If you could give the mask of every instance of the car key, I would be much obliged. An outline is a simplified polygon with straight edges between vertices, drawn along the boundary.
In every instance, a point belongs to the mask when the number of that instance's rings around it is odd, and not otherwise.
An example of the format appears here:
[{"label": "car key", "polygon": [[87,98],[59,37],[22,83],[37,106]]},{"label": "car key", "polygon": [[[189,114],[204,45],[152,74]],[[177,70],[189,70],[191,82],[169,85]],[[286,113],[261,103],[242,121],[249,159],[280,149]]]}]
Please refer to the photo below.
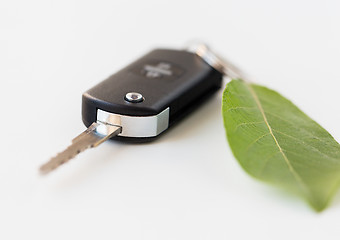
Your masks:
[{"label": "car key", "polygon": [[236,76],[239,70],[212,52],[204,45],[199,45],[187,50],[179,50],[157,49],[152,51],[92,88],[82,95],[82,121],[88,129],[74,139],[68,148],[54,157],[40,168],[41,173],[46,174],[71,159],[84,150],[97,146],[106,140],[114,137],[121,140],[139,142],[153,140],[189,113],[220,88],[223,76]]}]

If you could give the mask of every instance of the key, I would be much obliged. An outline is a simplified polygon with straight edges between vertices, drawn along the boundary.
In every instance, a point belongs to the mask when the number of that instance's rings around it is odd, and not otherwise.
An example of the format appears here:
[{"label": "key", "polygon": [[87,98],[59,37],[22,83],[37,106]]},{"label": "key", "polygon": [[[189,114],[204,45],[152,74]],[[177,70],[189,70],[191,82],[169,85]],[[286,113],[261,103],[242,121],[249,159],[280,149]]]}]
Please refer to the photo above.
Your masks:
[{"label": "key", "polygon": [[205,45],[198,45],[197,47],[186,50],[155,49],[84,93],[82,97],[82,121],[88,129],[74,139],[68,148],[54,157],[40,168],[40,172],[45,174],[50,172],[88,148],[96,147],[108,139],[116,139],[129,142],[142,142],[154,140],[192,111],[201,105],[207,98],[220,89],[223,75],[235,76],[239,70],[210,51]]},{"label": "key", "polygon": [[[40,170],[42,174],[46,174],[53,170],[62,164],[63,164],[70,160],[78,154],[83,151],[89,148],[95,147],[99,145],[111,137],[115,136],[121,132],[121,126],[112,126],[100,123],[93,123],[90,127],[81,134],[72,140],[72,144],[67,149],[60,153],[45,164],[41,166]],[[107,134],[98,134],[98,129],[104,128]]]}]

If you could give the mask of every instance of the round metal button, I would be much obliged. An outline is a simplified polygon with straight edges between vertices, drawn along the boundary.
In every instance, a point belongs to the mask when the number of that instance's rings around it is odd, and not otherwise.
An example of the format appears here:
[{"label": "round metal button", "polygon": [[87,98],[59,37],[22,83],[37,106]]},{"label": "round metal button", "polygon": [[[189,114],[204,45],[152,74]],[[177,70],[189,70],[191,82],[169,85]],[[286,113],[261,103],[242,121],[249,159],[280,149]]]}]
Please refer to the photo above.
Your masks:
[{"label": "round metal button", "polygon": [[129,92],[131,93],[127,93],[125,96],[125,100],[132,103],[138,103],[143,101],[144,100],[144,96],[143,98],[142,94],[135,92]]}]

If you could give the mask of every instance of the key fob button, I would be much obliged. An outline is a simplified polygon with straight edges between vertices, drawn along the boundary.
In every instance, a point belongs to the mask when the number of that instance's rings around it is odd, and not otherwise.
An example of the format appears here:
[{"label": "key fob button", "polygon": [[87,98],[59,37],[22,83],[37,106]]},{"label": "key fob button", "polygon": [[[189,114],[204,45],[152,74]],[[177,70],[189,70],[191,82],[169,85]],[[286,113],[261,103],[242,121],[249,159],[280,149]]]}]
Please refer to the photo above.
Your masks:
[{"label": "key fob button", "polygon": [[144,96],[143,98],[142,94],[135,92],[130,92],[125,95],[125,100],[131,103],[138,103],[143,101],[144,100]]}]

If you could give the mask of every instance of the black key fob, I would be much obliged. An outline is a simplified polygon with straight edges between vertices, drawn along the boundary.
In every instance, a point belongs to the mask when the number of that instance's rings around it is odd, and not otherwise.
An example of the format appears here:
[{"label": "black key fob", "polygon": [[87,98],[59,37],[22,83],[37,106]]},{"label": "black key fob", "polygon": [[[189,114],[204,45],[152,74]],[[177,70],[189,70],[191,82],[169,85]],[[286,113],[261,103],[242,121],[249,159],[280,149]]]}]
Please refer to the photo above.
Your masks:
[{"label": "black key fob", "polygon": [[223,76],[222,72],[209,65],[206,61],[196,54],[188,51],[161,49],[156,49],[147,54],[89,90],[82,95],[82,118],[84,123],[88,128],[92,123],[97,122],[121,127],[121,133],[117,135],[119,139],[138,141],[145,141],[153,139],[162,133],[198,106],[212,94],[220,88]]}]

